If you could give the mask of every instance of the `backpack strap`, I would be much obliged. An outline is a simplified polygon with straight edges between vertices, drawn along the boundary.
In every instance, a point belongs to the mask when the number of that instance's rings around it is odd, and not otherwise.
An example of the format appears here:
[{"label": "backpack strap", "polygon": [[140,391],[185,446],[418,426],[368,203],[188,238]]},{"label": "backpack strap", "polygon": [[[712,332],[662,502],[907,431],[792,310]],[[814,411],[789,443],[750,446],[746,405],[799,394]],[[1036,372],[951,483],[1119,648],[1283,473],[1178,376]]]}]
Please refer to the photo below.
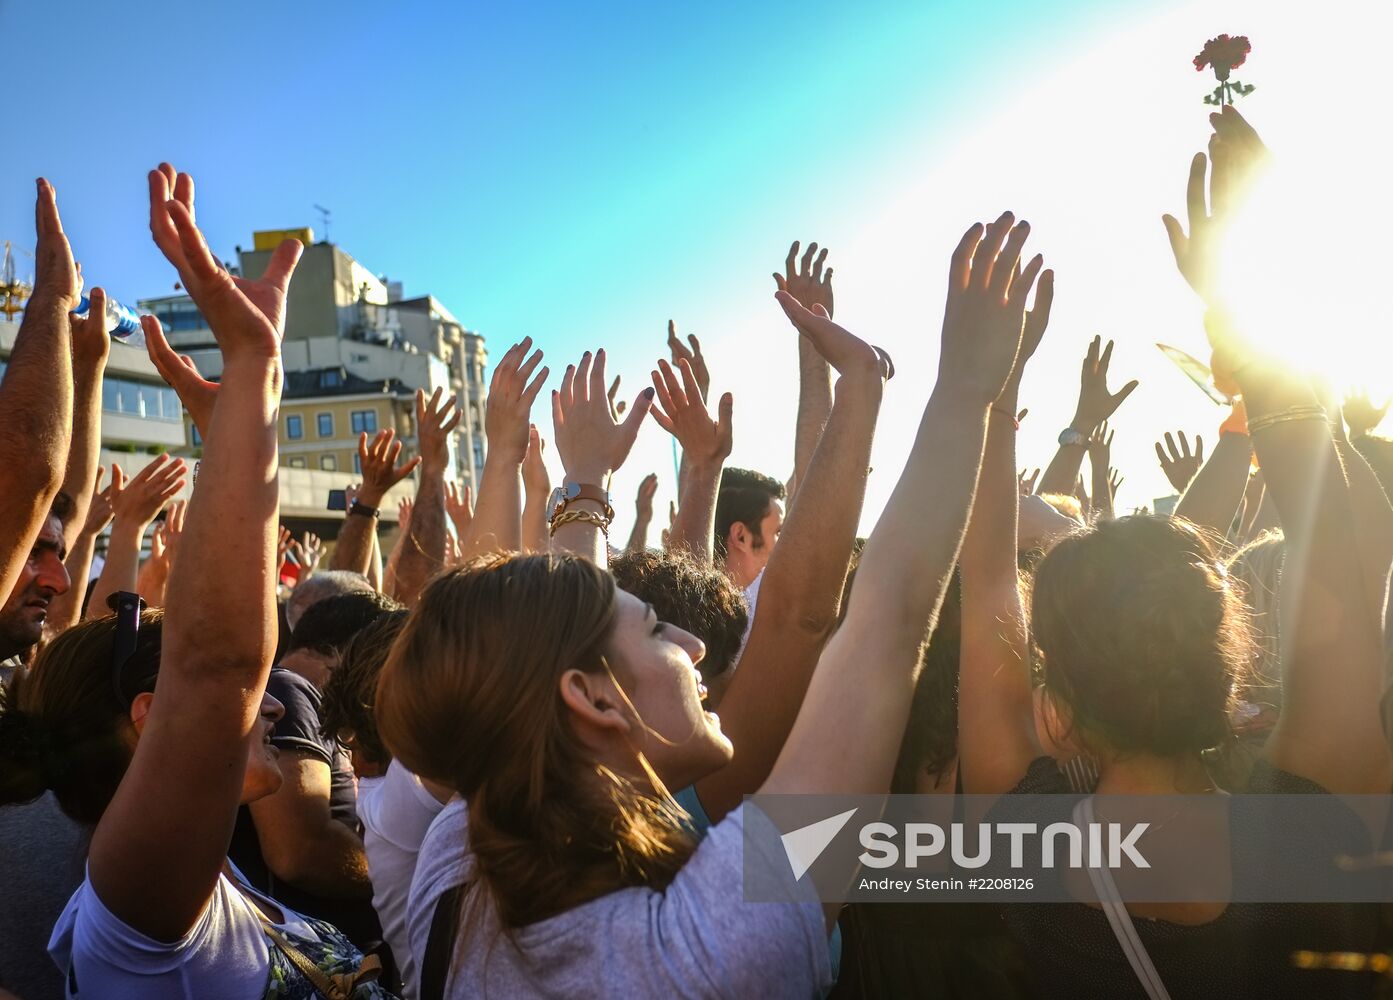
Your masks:
[{"label": "backpack strap", "polygon": [[[1116,938],[1129,963],[1150,1000],[1170,1000],[1170,996],[1138,934],[1131,916],[1127,911],[1110,870],[1104,865],[1087,867],[1094,890]],[[1073,817],[1075,825],[1085,828],[1095,820],[1091,795],[1079,801],[1074,810]]]},{"label": "backpack strap", "polygon": [[444,1000],[450,964],[458,934],[460,911],[464,894],[469,887],[469,882],[447,889],[438,899],[433,914],[425,951],[421,963],[419,1000]]}]

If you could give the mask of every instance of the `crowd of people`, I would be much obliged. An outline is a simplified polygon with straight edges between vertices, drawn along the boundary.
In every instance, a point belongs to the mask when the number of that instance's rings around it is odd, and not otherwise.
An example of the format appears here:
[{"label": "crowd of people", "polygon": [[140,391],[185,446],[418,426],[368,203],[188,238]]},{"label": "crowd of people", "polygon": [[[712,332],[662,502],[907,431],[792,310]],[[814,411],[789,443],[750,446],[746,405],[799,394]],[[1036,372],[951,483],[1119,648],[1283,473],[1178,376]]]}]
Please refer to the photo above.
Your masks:
[{"label": "crowd of people", "polygon": [[[278,518],[277,428],[286,297],[302,246],[287,239],[258,278],[229,273],[210,252],[196,223],[193,179],[164,163],[149,175],[150,232],[212,329],[223,359],[216,382],[171,349],[156,318],[141,318],[151,360],[182,401],[204,444],[196,478],[180,459],[159,459],[131,477],[99,469],[101,371],[109,348],[100,288],[85,316],[73,314],[83,288],[49,183],[38,181],[36,279],[0,392],[0,657],[0,996],[94,998],[822,997],[1370,997],[1384,989],[1388,937],[1379,908],[1215,900],[1104,906],[1085,890],[1066,903],[826,903],[781,860],[786,902],[753,902],[742,887],[750,832],[771,822],[747,796],[769,794],[1389,794],[1393,778],[1385,694],[1388,578],[1393,561],[1392,444],[1371,434],[1384,413],[1364,397],[1341,404],[1230,318],[1216,249],[1268,150],[1230,105],[1214,114],[1211,146],[1189,166],[1188,221],[1164,220],[1180,275],[1203,301],[1216,378],[1236,400],[1213,448],[1167,432],[1155,451],[1181,499],[1172,514],[1118,514],[1111,420],[1136,385],[1111,382],[1111,342],[1087,345],[1076,412],[1044,470],[1018,471],[1021,379],[1048,330],[1055,277],[1012,212],[967,229],[950,257],[937,378],[895,489],[868,538],[857,538],[879,408],[894,366],[887,352],[836,323],[828,250],[792,245],[774,294],[799,346],[799,390],[793,468],[771,475],[726,466],[740,419],[730,393],[715,397],[702,344],[674,331],[637,398],[618,402],[602,347],[553,372],[527,338],[497,359],[486,404],[487,459],[474,497],[448,474],[456,400],[417,393],[413,455],[390,429],[359,439],[361,473],[336,540],[291,539]],[[632,536],[613,540],[610,483],[650,416],[682,449],[677,502],[659,539],[651,539],[655,478],[640,484]],[[415,492],[385,560],[377,528],[388,491],[410,480]],[[1212,841],[1216,855],[1248,856],[1270,832],[1237,823]],[[543,388],[564,479],[550,483],[534,418]],[[292,551],[303,569],[287,593],[279,571]],[[103,533],[106,562],[85,587]]]}]

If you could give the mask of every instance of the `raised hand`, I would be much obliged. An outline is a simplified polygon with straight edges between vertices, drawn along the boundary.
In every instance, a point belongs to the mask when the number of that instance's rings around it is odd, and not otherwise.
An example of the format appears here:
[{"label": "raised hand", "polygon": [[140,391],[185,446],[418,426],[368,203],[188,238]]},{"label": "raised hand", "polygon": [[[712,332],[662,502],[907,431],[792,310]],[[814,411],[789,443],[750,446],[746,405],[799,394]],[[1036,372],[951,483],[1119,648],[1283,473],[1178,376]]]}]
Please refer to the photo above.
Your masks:
[{"label": "raised hand", "polygon": [[1115,434],[1115,430],[1110,430],[1106,420],[1094,430],[1088,441],[1088,452],[1090,463],[1096,467],[1107,468],[1110,462],[1111,447]]},{"label": "raised hand", "polygon": [[106,296],[102,287],[94,287],[88,292],[89,308],[84,317],[70,316],[70,325],[73,343],[73,356],[75,368],[101,371],[109,354],[111,340],[105,325]]},{"label": "raised hand", "polygon": [[670,351],[672,365],[677,366],[685,359],[690,365],[703,402],[709,399],[710,376],[700,343],[696,336],[690,334],[686,337],[690,346],[683,344],[677,335],[674,321],[670,319],[668,323],[668,334],[667,345]]},{"label": "raised hand", "polygon": [[450,433],[458,426],[462,415],[457,399],[451,394],[442,401],[443,388],[437,388],[428,401],[424,389],[416,390],[416,419],[419,451],[424,475],[428,472],[443,473],[447,464]]},{"label": "raised hand", "polygon": [[255,280],[230,275],[211,253],[195,221],[193,178],[164,163],[149,174],[150,227],[155,243],[179,273],[182,282],[208,323],[228,364],[242,357],[278,360],[285,315],[285,303],[289,282],[304,247],[295,239],[286,239],[275,249],[262,277]]},{"label": "raised hand", "polygon": [[396,464],[403,447],[402,442],[396,439],[394,429],[385,429],[377,431],[370,444],[366,432],[360,433],[358,445],[359,460],[363,481],[354,496],[366,506],[376,508],[391,488],[411,474],[423,459],[419,455],[400,465]]},{"label": "raised hand", "polygon": [[40,178],[37,182],[35,275],[34,286],[25,310],[26,319],[33,313],[36,317],[70,313],[77,305],[81,286],[78,268],[74,261],[70,245],[63,228],[56,202],[56,192],[47,180]]},{"label": "raised hand", "polygon": [[640,426],[650,409],[656,390],[647,387],[635,399],[622,423],[616,421],[610,412],[605,393],[605,351],[601,348],[593,355],[587,350],[578,365],[568,366],[559,389],[552,392],[554,437],[558,453],[568,476],[581,483],[601,484],[606,476],[621,466],[631,450]]},{"label": "raised hand", "polygon": [[[1209,117],[1216,131],[1209,143],[1210,157],[1198,152],[1192,159],[1187,184],[1187,204],[1188,234],[1175,217],[1165,214],[1162,218],[1178,269],[1192,289],[1208,304],[1217,304],[1220,297],[1218,264],[1226,227],[1256,171],[1268,158],[1267,151],[1257,134],[1235,108],[1228,106]],[[1209,196],[1206,200],[1206,172],[1209,176]]]},{"label": "raised hand", "polygon": [[617,398],[622,379],[622,376],[616,375],[611,384],[607,392],[607,397],[610,407],[612,415],[617,422],[624,412],[627,407],[627,403]]},{"label": "raised hand", "polygon": [[1365,389],[1349,393],[1344,402],[1342,408],[1343,418],[1348,427],[1349,439],[1356,439],[1369,433],[1384,419],[1393,403],[1393,396],[1386,400],[1380,405],[1373,403]]},{"label": "raised hand", "polygon": [[1012,374],[1022,341],[1027,300],[1044,263],[1038,254],[1020,271],[1016,270],[1030,227],[1025,221],[1014,225],[1014,216],[1008,211],[986,228],[977,223],[966,232],[952,255],[943,329],[938,382],[962,397],[985,408],[996,400]]},{"label": "raised hand", "polygon": [[703,467],[722,464],[732,449],[732,422],[733,396],[726,392],[718,403],[718,420],[710,417],[690,363],[684,359],[679,362],[680,378],[666,361],[658,360],[658,369],[651,373],[657,399],[652,411],[655,421],[676,439],[685,457],[695,465]]},{"label": "raised hand", "polygon": [[277,539],[277,579],[279,580],[286,564],[294,543],[293,536],[289,529],[282,524],[279,528]]},{"label": "raised hand", "polygon": [[1116,468],[1110,468],[1108,479],[1111,497],[1115,500],[1117,494],[1120,487],[1125,480]]},{"label": "raised hand", "polygon": [[1136,380],[1130,381],[1114,394],[1108,389],[1107,380],[1114,343],[1110,340],[1100,353],[1101,337],[1095,336],[1090,345],[1081,369],[1080,391],[1074,419],[1070,425],[1082,433],[1089,434],[1099,425],[1110,418],[1139,384]]},{"label": "raised hand", "polygon": [[859,377],[881,383],[889,377],[888,357],[832,321],[825,308],[820,303],[809,309],[788,291],[780,290],[775,296],[793,326],[810,341],[821,357],[843,377]]},{"label": "raised hand", "polygon": [[822,247],[820,254],[817,242],[809,244],[800,264],[796,264],[800,243],[795,240],[791,245],[786,261],[784,274],[774,273],[773,277],[779,290],[788,292],[809,311],[820,305],[829,318],[834,314],[834,299],[831,281],[834,269],[824,266],[828,251]]},{"label": "raised hand", "polygon": [[[523,462],[528,447],[531,407],[549,373],[549,368],[544,366],[537,370],[543,356],[540,349],[527,356],[533,342],[528,337],[510,348],[497,363],[491,380],[485,415],[485,428],[490,454],[516,464]],[[604,398],[603,388],[600,395]]]},{"label": "raised hand", "polygon": [[300,579],[302,580],[312,575],[322,560],[324,549],[322,539],[316,534],[307,530],[304,533],[301,541],[296,543],[296,554],[302,568]]},{"label": "raised hand", "polygon": [[105,488],[100,487],[106,468],[99,466],[94,484],[94,491],[82,529],[84,535],[96,536],[111,522],[113,514],[110,498],[114,492],[119,493],[124,483],[124,476],[119,466],[112,465],[112,482]]},{"label": "raised hand", "polygon": [[[1049,323],[1054,292],[1054,271],[1045,268],[1040,274],[1035,293],[1034,307],[1025,314],[1021,341],[1011,374],[998,400],[998,404],[1013,408],[1018,397],[1021,382],[1027,364],[1033,356],[1042,340]],[[1016,418],[1017,424],[1024,419],[1027,411],[1021,409]],[[1018,278],[1020,265],[1017,261],[1013,282]]]},{"label": "raised hand", "polygon": [[414,500],[408,497],[404,497],[398,500],[398,520],[397,524],[400,535],[404,536],[409,530],[415,506]]},{"label": "raised hand", "polygon": [[544,460],[546,442],[541,436],[535,424],[529,427],[529,441],[522,468],[525,492],[532,495],[540,494],[544,496],[550,494],[551,484]]},{"label": "raised hand", "polygon": [[159,320],[148,314],[140,318],[146,341],[147,353],[164,381],[176,392],[201,436],[206,438],[213,409],[216,403],[219,385],[203,378],[191,356],[177,354],[168,343]]},{"label": "raised hand", "polygon": [[1195,449],[1192,455],[1189,442],[1183,431],[1178,431],[1179,447],[1170,432],[1165,433],[1165,448],[1159,440],[1155,446],[1157,456],[1166,477],[1177,493],[1183,493],[1198,473],[1204,462],[1204,447],[1202,437],[1197,435],[1195,439]]},{"label": "raised hand", "polygon": [[636,519],[645,522],[650,522],[653,515],[653,502],[658,485],[658,476],[654,473],[649,473],[644,477],[639,486],[635,501]]},{"label": "raised hand", "polygon": [[445,492],[446,513],[454,527],[456,536],[461,540],[465,538],[469,530],[473,517],[472,491],[470,486],[461,487],[452,479],[446,481]]},{"label": "raised hand", "polygon": [[1035,492],[1037,483],[1041,474],[1041,470],[1037,468],[1027,476],[1027,470],[1023,469],[1018,473],[1018,486],[1019,492],[1022,497],[1032,496]]},{"label": "raised hand", "polygon": [[114,521],[119,526],[143,531],[170,500],[184,488],[186,467],[182,459],[171,459],[166,455],[159,455],[126,483],[119,491],[115,491],[116,483],[113,479],[113,492],[110,498]]}]

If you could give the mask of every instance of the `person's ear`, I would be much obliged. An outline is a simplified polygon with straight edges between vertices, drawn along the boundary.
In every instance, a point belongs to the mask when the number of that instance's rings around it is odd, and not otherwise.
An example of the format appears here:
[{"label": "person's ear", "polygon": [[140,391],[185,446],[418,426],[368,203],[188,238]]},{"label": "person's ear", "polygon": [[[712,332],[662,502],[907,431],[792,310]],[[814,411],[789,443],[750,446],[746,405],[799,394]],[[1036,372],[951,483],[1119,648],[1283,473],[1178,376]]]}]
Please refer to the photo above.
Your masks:
[{"label": "person's ear", "polygon": [[743,522],[735,521],[731,527],[727,542],[727,551],[733,551],[748,552],[751,547],[751,533]]},{"label": "person's ear", "polygon": [[607,676],[597,673],[590,673],[577,669],[566,670],[560,680],[560,691],[563,702],[579,732],[596,731],[625,735],[631,730],[631,720],[622,708],[622,699]]},{"label": "person's ear", "polygon": [[137,734],[141,734],[146,723],[154,695],[149,692],[143,692],[135,696],[130,708],[130,717]]}]

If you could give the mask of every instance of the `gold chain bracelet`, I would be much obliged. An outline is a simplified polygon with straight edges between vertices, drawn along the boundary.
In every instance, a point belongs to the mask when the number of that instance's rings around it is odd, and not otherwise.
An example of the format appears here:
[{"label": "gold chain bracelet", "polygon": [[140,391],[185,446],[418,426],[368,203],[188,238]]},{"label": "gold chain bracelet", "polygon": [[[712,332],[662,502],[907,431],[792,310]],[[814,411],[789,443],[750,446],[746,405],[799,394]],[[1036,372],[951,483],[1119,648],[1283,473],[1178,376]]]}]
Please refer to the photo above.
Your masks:
[{"label": "gold chain bracelet", "polygon": [[607,541],[610,521],[601,514],[592,511],[582,510],[565,511],[553,518],[550,524],[550,534],[553,538],[559,528],[566,524],[576,522],[586,522],[600,529]]},{"label": "gold chain bracelet", "polygon": [[1294,421],[1311,420],[1329,421],[1328,414],[1324,406],[1315,404],[1294,406],[1276,413],[1248,419],[1248,428],[1250,435],[1282,423]]}]

